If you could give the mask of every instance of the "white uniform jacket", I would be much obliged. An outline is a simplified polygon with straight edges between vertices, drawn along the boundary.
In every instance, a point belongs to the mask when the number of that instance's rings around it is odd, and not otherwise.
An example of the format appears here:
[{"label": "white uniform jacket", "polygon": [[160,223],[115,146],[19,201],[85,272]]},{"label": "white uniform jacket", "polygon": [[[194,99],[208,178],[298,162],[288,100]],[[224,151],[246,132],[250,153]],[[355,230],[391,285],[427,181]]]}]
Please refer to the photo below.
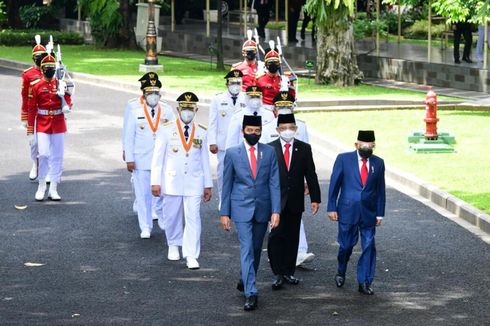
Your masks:
[{"label": "white uniform jacket", "polygon": [[[262,135],[260,141],[267,144],[274,141],[279,138],[279,134],[276,129],[277,127],[277,118],[263,126],[262,131]],[[303,120],[296,119],[296,123],[297,129],[295,136],[295,138],[299,140],[304,142],[309,143],[309,139],[306,124]]]},{"label": "white uniform jacket", "polygon": [[238,95],[235,104],[233,104],[232,96],[228,91],[217,94],[212,100],[209,111],[208,141],[209,145],[217,144],[219,150],[223,151],[225,150],[227,134],[230,121],[235,112],[245,108],[246,107],[245,100],[246,95],[242,91]]},{"label": "white uniform jacket", "polygon": [[[172,120],[164,125],[156,140],[153,158],[151,168],[151,185],[161,185],[161,190],[163,195],[183,196],[202,196],[204,188],[211,188],[213,184],[210,169],[207,138],[207,133],[204,126],[193,123],[189,124],[189,138],[186,144],[188,150],[187,152],[184,146],[185,139],[183,135],[184,131],[184,124],[179,120]],[[177,126],[181,125],[181,129]]]},{"label": "white uniform jacket", "polygon": [[[243,141],[242,129],[243,119],[243,115],[254,115],[254,110],[247,107],[238,111],[232,116],[228,129],[226,140],[226,149],[237,145]],[[266,125],[275,119],[273,112],[262,107],[258,112],[258,114],[262,119],[262,126]],[[260,142],[264,143],[261,137]]]},{"label": "white uniform jacket", "polygon": [[[135,162],[135,168],[139,170],[150,170],[155,143],[155,139],[165,123],[175,118],[174,114],[170,106],[162,102],[159,103],[160,111],[160,115],[158,115],[158,109],[155,107],[155,115],[153,119],[151,116],[151,108],[147,107],[147,114],[145,114],[144,107],[140,100],[140,98],[135,101],[130,101],[128,104],[130,107],[125,115],[125,121],[123,126],[124,132],[123,148],[125,153],[125,162]],[[153,130],[148,119],[150,119],[154,129]]]}]

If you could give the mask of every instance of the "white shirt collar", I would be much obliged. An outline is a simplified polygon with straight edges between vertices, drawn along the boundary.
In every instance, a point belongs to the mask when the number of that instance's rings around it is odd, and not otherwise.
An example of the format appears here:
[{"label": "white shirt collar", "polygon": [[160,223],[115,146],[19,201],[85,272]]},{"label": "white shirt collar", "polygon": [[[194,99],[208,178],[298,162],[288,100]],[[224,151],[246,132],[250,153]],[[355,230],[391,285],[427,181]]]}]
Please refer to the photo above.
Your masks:
[{"label": "white shirt collar", "polygon": [[[287,144],[287,142],[286,142],[281,138],[279,137],[281,144],[281,145],[283,149],[285,148],[285,144]],[[290,148],[292,148],[294,143],[294,138],[288,143],[292,145],[291,146]]]}]

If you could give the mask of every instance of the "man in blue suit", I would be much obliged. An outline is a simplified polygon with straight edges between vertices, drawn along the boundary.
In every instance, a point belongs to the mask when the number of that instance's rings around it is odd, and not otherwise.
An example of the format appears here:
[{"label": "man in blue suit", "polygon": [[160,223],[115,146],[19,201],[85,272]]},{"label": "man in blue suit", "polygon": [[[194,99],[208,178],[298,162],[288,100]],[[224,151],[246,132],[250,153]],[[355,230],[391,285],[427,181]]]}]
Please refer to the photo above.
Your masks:
[{"label": "man in blue suit", "polygon": [[345,275],[348,261],[360,235],[362,252],[358,262],[357,275],[360,293],[370,295],[374,294],[371,285],[374,278],[376,262],[375,233],[375,228],[381,224],[385,211],[385,180],[384,175],[385,169],[383,160],[372,153],[375,146],[375,138],[374,131],[370,130],[365,131],[360,130],[356,144],[356,151],[339,154],[335,162],[330,180],[327,211],[328,217],[333,221],[337,221],[339,226],[338,233],[338,242],[340,246],[338,254],[338,269],[335,279],[337,287],[342,287],[345,281]]},{"label": "man in blue suit", "polygon": [[244,115],[242,129],[245,141],[238,145],[226,150],[224,161],[223,183],[220,214],[222,227],[229,232],[231,228],[231,220],[235,222],[240,244],[241,272],[241,279],[237,286],[239,290],[244,292],[246,298],[244,308],[247,311],[256,309],[258,302],[258,292],[256,286],[256,275],[259,265],[263,241],[269,222],[272,229],[276,228],[279,224],[281,205],[281,196],[279,172],[275,151],[271,146],[259,143],[262,129],[261,116],[250,116]]}]

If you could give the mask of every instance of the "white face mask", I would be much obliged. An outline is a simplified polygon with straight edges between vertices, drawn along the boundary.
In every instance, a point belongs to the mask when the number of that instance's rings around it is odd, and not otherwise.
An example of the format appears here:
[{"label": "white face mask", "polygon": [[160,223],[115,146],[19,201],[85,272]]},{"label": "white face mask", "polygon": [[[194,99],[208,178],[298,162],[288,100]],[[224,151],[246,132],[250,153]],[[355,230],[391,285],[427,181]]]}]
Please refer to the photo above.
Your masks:
[{"label": "white face mask", "polygon": [[186,109],[181,111],[180,112],[180,117],[182,121],[186,124],[189,124],[193,119],[195,115],[195,114],[194,110],[190,110]]},{"label": "white face mask", "polygon": [[232,84],[228,86],[228,90],[232,95],[236,95],[240,92],[241,88],[241,85],[233,84]]},{"label": "white face mask", "polygon": [[277,114],[279,115],[284,114],[292,114],[293,112],[293,110],[291,109],[285,108],[281,108],[277,110]]},{"label": "white face mask", "polygon": [[280,136],[284,141],[289,143],[294,137],[296,133],[295,131],[288,129],[285,130],[280,132]]},{"label": "white face mask", "polygon": [[158,105],[160,99],[160,95],[158,94],[149,94],[145,96],[146,100],[146,102],[150,107],[154,107]]},{"label": "white face mask", "polygon": [[249,107],[254,110],[258,110],[261,106],[262,104],[262,100],[259,98],[249,98],[247,102]]}]

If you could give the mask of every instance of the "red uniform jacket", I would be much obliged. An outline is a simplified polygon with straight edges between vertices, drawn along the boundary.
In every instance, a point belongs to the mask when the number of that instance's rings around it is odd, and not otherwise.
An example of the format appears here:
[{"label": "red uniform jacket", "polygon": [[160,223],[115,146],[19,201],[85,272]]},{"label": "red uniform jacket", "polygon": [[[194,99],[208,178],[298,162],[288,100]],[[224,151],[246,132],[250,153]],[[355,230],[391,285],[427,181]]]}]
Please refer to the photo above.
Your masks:
[{"label": "red uniform jacket", "polygon": [[[277,73],[278,74],[270,75],[269,73],[265,73],[257,78],[256,83],[262,90],[262,100],[263,104],[270,105],[274,105],[273,100],[275,96],[279,93],[280,89],[281,76]],[[296,95],[293,86],[292,82],[290,82],[290,87],[289,92],[295,97]]]},{"label": "red uniform jacket", "polygon": [[33,66],[23,71],[22,75],[22,79],[21,94],[22,99],[21,114],[21,121],[27,121],[28,117],[28,101],[29,101],[28,97],[30,85],[33,81],[37,80],[42,78],[42,73],[39,67]]},{"label": "red uniform jacket", "polygon": [[[62,109],[61,101],[57,94],[57,80],[53,79],[49,82],[43,79],[31,83],[28,110],[28,122],[27,133],[32,134],[34,130],[34,124],[36,121],[36,131],[49,134],[62,133],[67,131],[64,114],[50,115],[39,114],[38,110],[46,110],[53,111]],[[64,95],[65,99],[68,105],[71,107],[71,97],[67,94]]]},{"label": "red uniform jacket", "polygon": [[257,65],[258,64],[254,63],[251,65],[248,64],[246,60],[242,61],[244,62],[235,63],[237,64],[232,65],[232,70],[236,69],[241,71],[243,73],[242,82],[242,90],[245,91],[248,86],[251,86],[255,84],[255,81],[257,69]]}]

